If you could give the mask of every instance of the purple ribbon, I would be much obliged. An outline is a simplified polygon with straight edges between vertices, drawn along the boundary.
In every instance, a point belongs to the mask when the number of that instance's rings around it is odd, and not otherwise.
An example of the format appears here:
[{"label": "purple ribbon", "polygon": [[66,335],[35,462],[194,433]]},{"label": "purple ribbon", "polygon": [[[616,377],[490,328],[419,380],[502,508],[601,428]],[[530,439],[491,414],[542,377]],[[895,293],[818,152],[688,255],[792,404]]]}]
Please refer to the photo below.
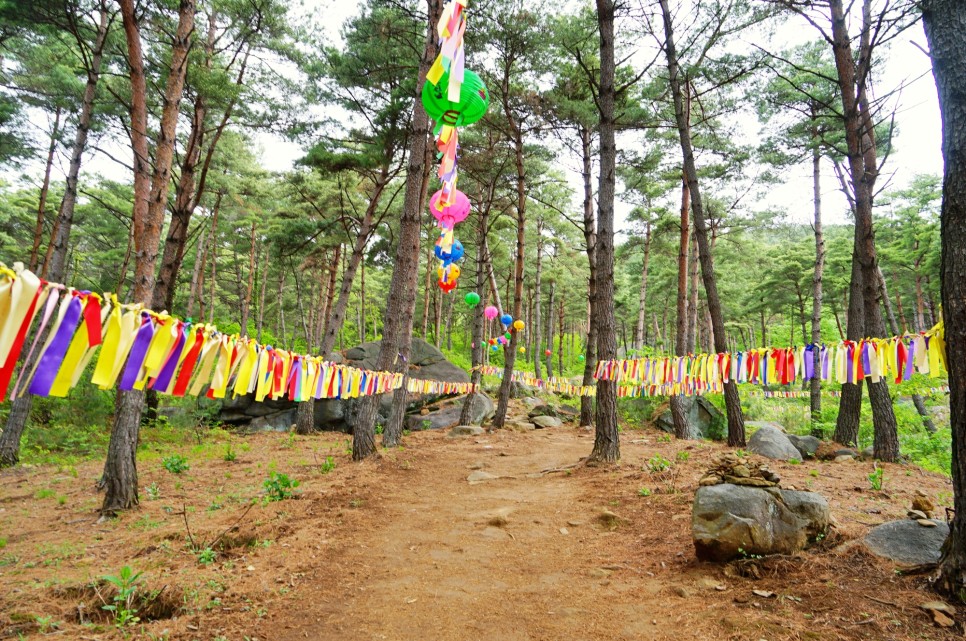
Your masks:
[{"label": "purple ribbon", "polygon": [[815,345],[808,345],[805,349],[805,380],[810,380],[814,378],[815,370],[814,366],[817,353]]},{"label": "purple ribbon", "polygon": [[847,349],[847,355],[848,359],[847,368],[847,382],[849,383],[856,384],[854,373],[854,347],[850,345]]},{"label": "purple ribbon", "polygon": [[916,345],[915,340],[910,340],[907,352],[907,360],[903,378],[905,380],[910,380],[914,371],[914,361]]},{"label": "purple ribbon", "polygon": [[174,374],[186,341],[186,333],[183,325],[179,329],[180,334],[177,340],[175,347],[170,353],[166,361],[158,375],[147,387],[163,391],[167,389]]},{"label": "purple ribbon", "polygon": [[871,373],[870,353],[871,347],[869,343],[864,343],[862,347],[862,361],[865,375],[867,376]]},{"label": "purple ribbon", "polygon": [[119,387],[122,390],[132,390],[139,376],[142,365],[155,332],[154,324],[148,314],[142,313],[142,324],[134,340]]},{"label": "purple ribbon", "polygon": [[762,384],[768,386],[768,372],[769,356],[769,352],[766,350],[762,358],[761,366]]},{"label": "purple ribbon", "polygon": [[48,396],[78,324],[81,314],[83,305],[80,297],[75,295],[69,303],[64,318],[47,350],[43,353],[38,364],[35,375],[28,391],[32,394],[44,397]]}]

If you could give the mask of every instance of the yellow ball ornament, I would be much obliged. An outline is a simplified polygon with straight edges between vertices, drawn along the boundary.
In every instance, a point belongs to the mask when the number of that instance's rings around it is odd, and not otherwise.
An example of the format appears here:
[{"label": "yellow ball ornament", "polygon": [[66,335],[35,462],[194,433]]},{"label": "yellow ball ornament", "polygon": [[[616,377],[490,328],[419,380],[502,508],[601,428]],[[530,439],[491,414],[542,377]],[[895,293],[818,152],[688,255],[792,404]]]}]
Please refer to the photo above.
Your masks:
[{"label": "yellow ball ornament", "polygon": [[526,352],[526,348],[522,346],[519,349],[519,353],[522,354],[523,354]]},{"label": "yellow ball ornament", "polygon": [[513,324],[514,329],[518,331],[522,331],[525,327],[525,323],[521,320],[516,320]]}]

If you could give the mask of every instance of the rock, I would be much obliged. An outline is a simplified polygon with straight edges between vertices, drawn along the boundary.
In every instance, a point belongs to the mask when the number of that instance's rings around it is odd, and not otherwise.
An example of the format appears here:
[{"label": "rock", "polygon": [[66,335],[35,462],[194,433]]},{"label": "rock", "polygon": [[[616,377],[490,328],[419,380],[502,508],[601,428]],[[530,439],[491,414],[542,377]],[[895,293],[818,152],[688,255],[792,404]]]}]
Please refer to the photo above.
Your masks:
[{"label": "rock", "polygon": [[920,511],[925,514],[925,518],[930,518],[933,512],[936,508],[933,502],[929,498],[922,496],[915,496],[911,505],[912,510]]},{"label": "rock", "polygon": [[764,489],[727,484],[701,487],[696,492],[692,512],[692,534],[697,556],[700,560],[727,561],[744,554],[759,554],[792,553],[804,548],[829,528],[830,518],[828,503],[821,495],[809,492],[798,492],[773,488]]},{"label": "rock", "polygon": [[517,398],[532,397],[535,391],[535,388],[517,381],[511,381],[510,386],[510,398]]},{"label": "rock", "polygon": [[542,404],[541,405],[534,407],[529,411],[528,416],[529,418],[533,418],[540,416],[557,417],[557,411],[552,405]]},{"label": "rock", "polygon": [[498,479],[499,476],[480,470],[470,472],[466,480],[471,484],[478,484],[490,480]]},{"label": "rock", "polygon": [[859,454],[855,449],[847,448],[842,448],[835,450],[832,454],[832,458],[843,456],[849,456],[853,458],[858,458]]},{"label": "rock", "polygon": [[605,508],[600,513],[597,518],[600,523],[609,528],[614,528],[624,522],[624,519],[610,510]]},{"label": "rock", "polygon": [[577,527],[582,526],[583,522],[576,520],[569,520],[568,519],[567,524],[572,527]]},{"label": "rock", "polygon": [[[723,438],[725,430],[715,430],[715,426],[726,425],[726,420],[723,414],[709,401],[703,397],[684,397],[685,401],[684,407],[687,414],[689,423],[695,430],[699,438]],[[655,426],[664,431],[673,434],[674,426],[669,409],[659,416],[654,422]]]},{"label": "rock", "polygon": [[898,520],[884,523],[872,529],[863,540],[864,545],[875,555],[888,559],[899,565],[912,566],[934,563],[939,560],[941,547],[949,531],[948,525],[940,521],[932,521],[936,527],[923,527],[911,520]]},{"label": "rock", "polygon": [[706,486],[716,485],[725,481],[722,477],[715,474],[708,474],[702,478],[699,482],[699,486],[703,487]]},{"label": "rock", "polygon": [[950,616],[955,616],[956,612],[954,607],[942,601],[930,601],[920,604],[920,608],[926,611],[937,611],[942,612]]},{"label": "rock", "polygon": [[861,454],[861,458],[866,460],[870,460],[874,458],[874,447],[870,446],[862,450]]},{"label": "rock", "polygon": [[768,426],[763,426],[750,437],[747,447],[749,451],[769,458],[778,460],[801,459],[802,455],[783,432],[774,427]]},{"label": "rock", "polygon": [[560,534],[565,535],[569,534],[569,530],[565,527],[560,527],[559,530]]},{"label": "rock", "polygon": [[535,425],[531,423],[522,421],[511,421],[506,423],[504,427],[512,431],[521,432],[531,431],[535,429]]},{"label": "rock", "polygon": [[484,469],[485,465],[482,461],[477,461],[470,465],[468,469],[475,470],[480,470]]},{"label": "rock", "polygon": [[532,418],[533,424],[538,428],[536,429],[558,427],[562,425],[562,421],[558,418],[551,416],[536,416]]},{"label": "rock", "polygon": [[261,432],[268,431],[285,432],[289,430],[296,418],[296,411],[294,408],[289,410],[257,417],[252,420],[245,426],[242,429],[249,432]]},{"label": "rock", "polygon": [[803,458],[814,458],[821,442],[818,438],[810,435],[803,436],[795,435],[788,435],[788,439],[792,444],[801,454]]},{"label": "rock", "polygon": [[749,478],[751,474],[747,466],[743,464],[737,464],[732,469],[732,475],[739,478]]},{"label": "rock", "polygon": [[956,622],[945,614],[939,611],[932,611],[933,620],[935,624],[941,627],[953,627]]},{"label": "rock", "polygon": [[918,510],[908,510],[907,515],[913,520],[928,519],[929,517],[928,515]]},{"label": "rock", "polygon": [[672,590],[674,594],[682,598],[689,598],[690,594],[687,589],[681,586],[675,586]]},{"label": "rock", "polygon": [[836,456],[833,460],[834,463],[845,463],[853,461],[855,458],[850,455],[846,455],[845,454]]},{"label": "rock", "polygon": [[451,437],[468,436],[476,436],[484,434],[483,428],[478,426],[457,425],[447,434]]},{"label": "rock", "polygon": [[521,399],[522,404],[529,410],[530,410],[544,404],[544,403],[541,399],[534,397],[525,397]]},{"label": "rock", "polygon": [[916,521],[920,526],[929,528],[933,528],[937,526],[937,522],[929,519],[917,519]]},{"label": "rock", "polygon": [[586,573],[593,578],[604,578],[608,577],[612,572],[603,568],[593,568]]},{"label": "rock", "polygon": [[417,431],[431,429],[447,429],[456,426],[460,423],[460,419],[462,408],[460,404],[454,404],[434,412],[430,412],[423,414],[410,415],[406,417],[405,424],[405,428],[411,431]]},{"label": "rock", "polygon": [[580,413],[579,410],[573,408],[565,405],[561,405],[556,409],[557,413],[557,417],[565,421],[574,420],[578,418]]}]

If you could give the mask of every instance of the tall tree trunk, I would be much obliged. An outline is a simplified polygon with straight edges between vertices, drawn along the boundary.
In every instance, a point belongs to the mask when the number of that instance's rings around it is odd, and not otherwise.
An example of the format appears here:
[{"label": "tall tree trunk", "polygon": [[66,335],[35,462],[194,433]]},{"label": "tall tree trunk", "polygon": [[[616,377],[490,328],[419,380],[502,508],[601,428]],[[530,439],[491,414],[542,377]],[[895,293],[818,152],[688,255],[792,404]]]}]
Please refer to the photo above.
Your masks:
[{"label": "tall tree trunk", "polygon": [[58,106],[55,111],[55,117],[52,128],[45,165],[44,176],[40,190],[33,241],[29,262],[29,268],[33,273],[37,271],[39,260],[39,250],[44,234],[44,226],[46,218],[46,207],[50,184],[50,178],[60,130],[62,108]]},{"label": "tall tree trunk", "polygon": [[553,378],[553,349],[554,327],[554,321],[553,317],[555,297],[555,290],[556,284],[553,280],[550,286],[550,290],[548,300],[547,327],[546,342],[547,340],[547,347],[543,356],[546,361],[547,378]]},{"label": "tall tree trunk", "polygon": [[[861,287],[850,286],[850,297],[859,296],[860,303],[853,307],[850,299],[849,339],[858,340],[865,336],[882,337],[886,333],[879,303],[877,264],[872,217],[873,192],[878,170],[873,122],[868,101],[868,76],[872,59],[871,33],[874,28],[871,16],[871,0],[863,0],[863,34],[861,39],[858,66],[855,60],[842,0],[829,0],[833,49],[843,110],[849,170],[854,203],[855,233],[853,260],[859,262],[859,273],[853,268],[853,279],[861,272]],[[887,384],[883,379],[878,383],[867,382],[873,414],[875,457],[884,461],[897,461],[899,454],[896,420]],[[846,411],[853,415],[846,418],[851,423],[858,423],[859,403],[847,403],[844,393],[839,415]],[[854,339],[852,331],[852,317],[855,311],[864,315],[864,333]]]},{"label": "tall tree trunk", "polygon": [[649,220],[646,225],[646,229],[644,243],[644,254],[642,268],[641,282],[638,299],[638,313],[633,342],[633,347],[638,350],[643,349],[645,331],[647,286],[651,241],[651,221]]},{"label": "tall tree trunk", "polygon": [[[482,373],[480,368],[483,364],[483,356],[485,345],[483,336],[484,322],[483,310],[485,305],[481,302],[472,311],[472,362],[471,381],[474,392],[482,381]],[[481,203],[480,216],[478,223],[475,292],[485,292],[486,284],[486,250],[485,239],[488,223],[490,204],[493,199],[489,199],[485,202]],[[461,409],[460,420],[461,426],[470,424],[472,416],[473,394],[468,394]],[[490,193],[494,191],[491,186]],[[481,300],[485,298],[481,294]]]},{"label": "tall tree trunk", "polygon": [[218,217],[222,200],[223,193],[218,191],[212,211],[212,217],[207,239],[203,244],[199,237],[199,245],[204,244],[205,248],[201,256],[200,266],[196,260],[195,271],[196,275],[192,276],[192,290],[190,294],[186,312],[186,316],[193,318],[196,304],[199,305],[199,318],[203,319],[204,315],[202,302],[204,297],[204,284],[207,260],[214,247],[216,238]]},{"label": "tall tree trunk", "polygon": [[[522,313],[525,256],[526,204],[527,200],[525,167],[524,162],[524,140],[521,125],[513,114],[506,97],[509,90],[508,70],[504,77],[503,103],[505,116],[509,124],[513,145],[517,177],[516,184],[516,212],[517,234],[515,268],[513,278],[513,319],[519,319]],[[502,428],[505,422],[509,404],[512,378],[520,332],[512,332],[509,343],[504,350],[505,361],[503,378],[500,387],[496,411],[492,424],[494,428]]]},{"label": "tall tree trunk", "polygon": [[699,268],[698,249],[696,241],[696,230],[692,228],[692,234],[689,259],[689,297],[687,325],[687,352],[692,353],[699,351],[699,334],[698,317],[699,293],[698,289],[699,275]]},{"label": "tall tree trunk", "polygon": [[250,233],[249,266],[247,280],[241,302],[240,336],[244,338],[248,336],[248,330],[251,308],[251,304],[254,288],[254,279],[256,262],[257,230],[257,223],[252,220]]},{"label": "tall tree trunk", "polygon": [[[537,224],[535,272],[533,306],[533,317],[531,326],[534,340],[533,351],[539,352],[541,348],[542,337],[541,316],[542,254],[543,250],[542,231],[542,217],[538,217]],[[535,377],[538,379],[542,379],[540,353],[532,353]]]},{"label": "tall tree trunk", "polygon": [[[90,66],[87,70],[87,78],[77,127],[72,145],[65,189],[53,227],[52,235],[43,264],[42,277],[52,282],[62,282],[65,276],[69,244],[78,187],[79,174],[92,120],[96,89],[100,76],[105,42],[109,24],[106,0],[101,1],[98,28],[91,51]],[[14,466],[19,460],[19,452],[21,440],[32,405],[33,396],[25,393],[18,396],[13,402],[4,429],[0,434],[0,467]],[[22,367],[27,371],[31,371],[40,356],[39,350]],[[40,338],[46,340],[46,335]]]},{"label": "tall tree trunk", "polygon": [[922,5],[926,35],[930,46],[935,78],[943,120],[943,155],[945,163],[941,223],[942,250],[941,269],[941,291],[949,370],[952,447],[952,475],[955,511],[941,555],[939,585],[944,592],[962,601],[966,592],[966,366],[966,271],[966,97],[962,90],[966,83],[966,43],[961,36],[966,20],[966,5],[958,0],[925,0]]},{"label": "tall tree trunk", "polygon": [[[821,189],[821,155],[816,143],[812,151],[813,204],[814,214],[813,228],[815,241],[815,262],[813,274],[812,294],[811,341],[814,348],[812,353],[813,359],[814,375],[810,382],[811,435],[824,439],[823,431],[820,426],[821,414],[821,351],[820,346],[822,342],[821,329],[823,290],[823,277],[825,258],[825,247],[822,224]],[[812,128],[813,145],[818,139],[817,126]]]},{"label": "tall tree trunk", "polygon": [[[596,0],[600,40],[600,72],[598,106],[599,111],[600,161],[596,250],[597,289],[594,315],[597,321],[597,356],[603,361],[617,358],[616,331],[614,312],[614,205],[616,185],[616,108],[614,20],[616,3],[612,0]],[[602,380],[597,385],[596,427],[594,447],[589,457],[588,462],[614,462],[620,460],[620,448],[617,415],[617,386],[615,382]]]},{"label": "tall tree trunk", "polygon": [[[679,243],[676,311],[677,315],[675,341],[675,356],[686,356],[689,351],[689,339],[688,322],[689,314],[688,289],[689,245],[691,237],[690,224],[690,192],[686,175],[682,175],[682,184],[680,219],[680,239]],[[688,409],[690,404],[682,395],[670,396],[669,402],[671,415],[676,437],[680,439],[693,439],[699,436],[696,430],[690,423]],[[686,117],[689,117],[690,107],[690,96],[686,101]]]},{"label": "tall tree trunk", "polygon": [[428,340],[429,322],[429,313],[431,297],[433,293],[432,267],[434,255],[431,244],[426,256],[426,266],[424,282],[422,331],[422,336],[423,340]]},{"label": "tall tree trunk", "polygon": [[[177,122],[194,22],[195,0],[181,0],[179,4],[179,21],[173,37],[170,65],[166,84],[158,138],[155,145],[154,174],[150,173],[151,163],[148,153],[146,88],[140,31],[135,13],[134,0],[119,0],[127,43],[132,91],[130,132],[134,157],[134,199],[133,220],[136,257],[133,300],[149,306],[152,301],[161,230],[164,219],[176,133]],[[136,465],[136,453],[144,395],[140,390],[118,391],[116,411],[107,457],[101,483],[106,489],[102,512],[109,515],[130,508],[138,504],[138,481]]]},{"label": "tall tree trunk", "polygon": [[[684,167],[691,195],[697,245],[708,308],[712,318],[716,352],[727,352],[727,336],[717,286],[703,206],[696,170],[689,126],[684,106],[678,61],[674,43],[672,22],[667,0],[660,0],[665,28],[665,50],[667,55],[671,89],[674,101],[675,114],[684,160]],[[723,386],[728,420],[728,443],[732,446],[745,446],[744,422],[736,382],[731,379]]]},{"label": "tall tree trunk", "polygon": [[[421,226],[421,214],[426,198],[426,181],[429,127],[427,116],[417,94],[414,104],[405,194],[392,277],[389,290],[395,294],[388,299],[383,325],[383,336],[374,369],[380,371],[398,370],[408,371],[408,359],[411,346],[412,324],[418,287]],[[362,399],[359,415],[353,427],[353,459],[360,460],[375,454],[375,425],[379,404],[379,397],[374,395]],[[435,26],[441,11],[441,0],[427,0],[428,18],[427,33],[418,73],[417,92],[421,90],[435,53]],[[397,445],[401,436],[403,414],[396,410],[384,430],[383,444],[388,447]],[[405,389],[402,390],[400,405],[404,410]]]},{"label": "tall tree trunk", "polygon": [[558,375],[563,376],[564,371],[563,362],[564,358],[565,336],[565,307],[563,297],[559,304],[558,350],[557,348],[558,364]]},{"label": "tall tree trunk", "polygon": [[[592,132],[589,127],[581,126],[579,131],[581,139],[583,194],[583,231],[589,264],[588,291],[588,305],[589,309],[585,350],[585,362],[582,382],[583,386],[591,386],[595,383],[593,377],[597,363],[597,319],[594,311],[597,299],[596,239],[597,233],[593,196],[592,173]],[[589,427],[593,425],[595,414],[595,396],[581,396],[579,427]],[[539,344],[535,349],[539,352]],[[534,358],[540,358],[537,353]]]}]

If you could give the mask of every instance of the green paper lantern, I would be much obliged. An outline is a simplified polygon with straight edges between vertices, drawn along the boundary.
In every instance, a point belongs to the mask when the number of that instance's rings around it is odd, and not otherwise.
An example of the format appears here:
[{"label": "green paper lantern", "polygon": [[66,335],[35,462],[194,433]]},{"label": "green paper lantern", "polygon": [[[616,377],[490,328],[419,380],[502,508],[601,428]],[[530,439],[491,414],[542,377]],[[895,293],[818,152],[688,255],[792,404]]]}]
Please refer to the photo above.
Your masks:
[{"label": "green paper lantern", "polygon": [[477,306],[480,302],[480,296],[475,292],[468,292],[464,298],[465,304],[472,308]]},{"label": "green paper lantern", "polygon": [[476,73],[465,69],[463,81],[460,90],[460,99],[458,103],[451,102],[448,97],[449,72],[444,73],[436,85],[426,81],[422,89],[421,99],[427,113],[435,122],[455,126],[465,126],[479,121],[486,113],[489,103],[489,94],[481,78]]}]

